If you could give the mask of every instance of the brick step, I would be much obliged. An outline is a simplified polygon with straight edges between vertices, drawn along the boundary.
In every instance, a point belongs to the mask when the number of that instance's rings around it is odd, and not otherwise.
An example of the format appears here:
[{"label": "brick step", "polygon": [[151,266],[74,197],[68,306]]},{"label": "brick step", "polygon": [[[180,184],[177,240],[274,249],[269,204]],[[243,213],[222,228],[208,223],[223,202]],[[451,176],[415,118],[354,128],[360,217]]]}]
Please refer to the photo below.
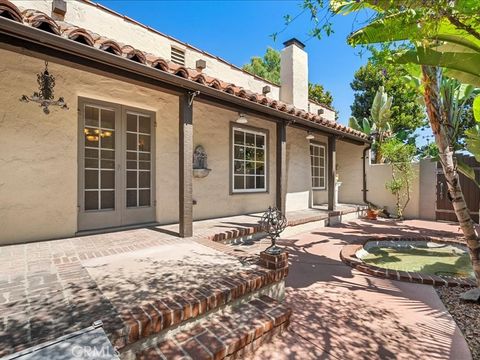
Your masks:
[{"label": "brick step", "polygon": [[247,302],[248,298],[260,294],[281,294],[283,290],[283,281],[288,273],[288,254],[284,253],[275,262],[268,258],[262,260],[261,264],[252,269],[238,272],[234,275],[228,276],[209,284],[201,284],[197,287],[177,293],[169,297],[146,300],[139,304],[133,304],[127,307],[119,314],[123,326],[118,331],[111,333],[110,339],[116,348],[120,350],[131,347],[137,343],[179,327],[183,327],[187,323],[194,322],[220,308],[240,302]]},{"label": "brick step", "polygon": [[160,338],[158,342],[137,352],[136,360],[195,359],[215,360],[241,358],[259,348],[263,343],[271,340],[273,336],[277,335],[287,328],[291,314],[291,309],[268,296],[264,295],[224,311],[217,311],[188,329]]}]

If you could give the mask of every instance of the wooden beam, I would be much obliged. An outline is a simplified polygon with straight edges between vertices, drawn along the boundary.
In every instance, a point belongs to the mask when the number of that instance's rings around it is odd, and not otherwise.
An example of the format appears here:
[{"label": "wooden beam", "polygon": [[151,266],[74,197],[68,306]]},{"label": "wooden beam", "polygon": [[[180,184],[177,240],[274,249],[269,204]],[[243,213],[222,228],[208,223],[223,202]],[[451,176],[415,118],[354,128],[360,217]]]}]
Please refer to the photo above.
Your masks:
[{"label": "wooden beam", "polygon": [[191,92],[186,92],[179,97],[179,237],[189,237],[193,236],[193,186],[192,186],[193,172],[193,96]]},{"label": "wooden beam", "polygon": [[327,172],[328,180],[328,210],[334,211],[336,206],[335,201],[336,174],[336,137],[331,135],[328,139],[328,155],[327,162],[328,174]]},{"label": "wooden beam", "polygon": [[286,216],[286,180],[287,176],[286,169],[286,126],[285,122],[277,122],[276,145],[276,205],[279,210]]}]

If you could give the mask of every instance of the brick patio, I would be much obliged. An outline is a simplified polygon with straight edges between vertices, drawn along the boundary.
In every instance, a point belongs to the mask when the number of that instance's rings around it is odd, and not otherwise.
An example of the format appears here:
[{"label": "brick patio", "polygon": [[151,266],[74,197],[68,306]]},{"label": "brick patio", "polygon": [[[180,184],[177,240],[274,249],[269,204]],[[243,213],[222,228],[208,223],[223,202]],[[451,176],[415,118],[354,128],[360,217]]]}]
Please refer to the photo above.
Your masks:
[{"label": "brick patio", "polygon": [[[131,316],[133,304],[141,304],[152,299],[152,293],[156,298],[171,299],[181,293],[210,284],[214,285],[226,277],[237,278],[236,286],[245,289],[244,283],[255,283],[257,278],[262,287],[270,281],[277,280],[267,276],[268,270],[261,270],[254,262],[262,247],[268,246],[268,241],[264,240],[255,247],[235,247],[211,240],[226,240],[240,236],[257,233],[260,214],[240,216],[195,222],[195,238],[183,239],[177,237],[176,225],[161,226],[33,243],[0,247],[0,261],[2,268],[0,275],[0,356],[88,326],[95,320],[102,319],[107,333],[122,346],[122,341],[132,341],[125,333],[126,312]],[[288,213],[289,224],[299,224],[326,219],[333,214],[321,208]],[[356,211],[355,207],[342,207],[336,214]],[[223,284],[222,292],[229,285]]]}]

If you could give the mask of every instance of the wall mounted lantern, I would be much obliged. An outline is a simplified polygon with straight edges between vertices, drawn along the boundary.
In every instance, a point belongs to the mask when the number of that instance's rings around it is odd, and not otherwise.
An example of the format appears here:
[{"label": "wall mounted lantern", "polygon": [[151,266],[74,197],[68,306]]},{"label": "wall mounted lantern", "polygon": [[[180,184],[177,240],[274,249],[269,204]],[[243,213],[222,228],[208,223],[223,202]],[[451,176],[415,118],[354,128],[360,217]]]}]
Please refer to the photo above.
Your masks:
[{"label": "wall mounted lantern", "polygon": [[45,114],[50,114],[49,106],[59,106],[63,109],[68,110],[67,104],[65,102],[63,97],[59,97],[58,100],[54,100],[54,92],[55,80],[54,76],[49,73],[48,68],[48,61],[45,61],[45,70],[41,73],[37,74],[37,80],[39,87],[39,92],[34,92],[31,97],[24,95],[21,97],[20,101],[24,102],[28,102],[32,101],[40,104],[40,107],[42,107]]},{"label": "wall mounted lantern", "polygon": [[315,136],[310,132],[308,132],[306,138],[307,140],[311,140],[315,139]]},{"label": "wall mounted lantern", "polygon": [[236,123],[243,124],[249,123],[248,122],[248,121],[245,114],[241,113],[239,113],[239,117],[236,119]]}]

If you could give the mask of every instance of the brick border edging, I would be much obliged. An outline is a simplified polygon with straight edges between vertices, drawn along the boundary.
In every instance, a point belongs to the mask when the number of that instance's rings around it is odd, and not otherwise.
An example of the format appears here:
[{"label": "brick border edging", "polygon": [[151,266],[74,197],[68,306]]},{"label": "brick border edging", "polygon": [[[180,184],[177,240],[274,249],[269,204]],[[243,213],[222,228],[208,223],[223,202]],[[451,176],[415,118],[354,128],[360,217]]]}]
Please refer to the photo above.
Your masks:
[{"label": "brick border edging", "polygon": [[427,241],[445,244],[460,244],[465,245],[465,243],[456,239],[448,239],[446,240],[438,238],[425,236],[413,237],[405,237],[399,236],[397,237],[371,237],[361,241],[360,243],[345,245],[340,252],[340,257],[343,262],[352,267],[364,273],[378,277],[383,278],[407,282],[424,284],[436,286],[448,286],[475,287],[476,283],[474,279],[444,277],[416,272],[411,272],[387,269],[366,263],[356,257],[357,251],[361,250],[366,243],[372,241]]}]

